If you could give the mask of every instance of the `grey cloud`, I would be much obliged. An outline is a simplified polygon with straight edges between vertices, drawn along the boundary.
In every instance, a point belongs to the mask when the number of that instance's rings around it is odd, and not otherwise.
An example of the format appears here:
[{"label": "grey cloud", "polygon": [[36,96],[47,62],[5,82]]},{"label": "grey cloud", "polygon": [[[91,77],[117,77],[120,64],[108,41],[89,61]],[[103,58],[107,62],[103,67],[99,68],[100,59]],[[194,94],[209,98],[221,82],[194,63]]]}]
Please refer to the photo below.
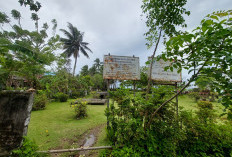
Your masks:
[{"label": "grey cloud", "polygon": [[[141,8],[142,0],[39,0],[42,5],[39,15],[43,22],[48,22],[54,18],[58,20],[58,29],[62,28],[67,29],[67,22],[71,22],[75,26],[81,31],[85,32],[84,40],[90,43],[90,47],[93,51],[93,54],[90,54],[90,60],[81,55],[77,62],[77,73],[81,68],[85,64],[92,66],[93,60],[97,57],[103,60],[103,55],[110,53],[116,55],[134,55],[140,57],[140,65],[144,65],[144,63],[152,53],[154,48],[147,50],[145,43],[146,43],[144,35],[147,29],[145,25],[145,19],[141,20],[141,16],[142,12]],[[185,16],[188,26],[187,30],[191,30],[198,26],[201,20],[208,14],[214,11],[230,9],[232,2],[231,0],[188,0],[186,8],[191,11],[191,15],[189,17]],[[30,21],[29,9],[24,7],[20,7],[17,0],[8,0],[6,1],[0,1],[1,11],[9,13],[11,9],[16,9],[20,10],[24,18],[23,24],[28,28],[35,28]],[[160,45],[158,49],[158,53],[164,50],[164,46]],[[62,36],[62,32],[58,31],[57,32]],[[188,77],[188,75],[184,73],[184,77]]]}]

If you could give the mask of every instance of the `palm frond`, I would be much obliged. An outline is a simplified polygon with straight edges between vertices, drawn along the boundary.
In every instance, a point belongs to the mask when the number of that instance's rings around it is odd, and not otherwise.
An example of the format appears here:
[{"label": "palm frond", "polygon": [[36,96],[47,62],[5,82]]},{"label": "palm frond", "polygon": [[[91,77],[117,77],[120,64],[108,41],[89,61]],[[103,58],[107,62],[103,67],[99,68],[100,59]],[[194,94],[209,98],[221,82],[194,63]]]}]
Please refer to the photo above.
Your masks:
[{"label": "palm frond", "polygon": [[68,39],[72,40],[73,39],[73,35],[66,30],[64,29],[60,29],[60,31],[61,31],[66,35],[64,36],[68,37]]},{"label": "palm frond", "polygon": [[68,27],[70,31],[70,32],[72,35],[74,39],[78,39],[80,35],[80,31],[78,31],[78,29],[72,25],[72,24],[68,22]]},{"label": "palm frond", "polygon": [[85,42],[81,42],[82,45],[89,45],[89,43]]},{"label": "palm frond", "polygon": [[66,38],[60,38],[60,41],[63,42],[70,42],[70,40]]},{"label": "palm frond", "polygon": [[82,53],[83,55],[84,53],[84,57],[85,55],[88,59],[89,57],[89,55],[88,54],[83,47],[80,47],[80,49]]},{"label": "palm frond", "polygon": [[65,50],[62,54],[64,55],[68,58],[69,58],[73,55],[73,51],[69,48]]},{"label": "palm frond", "polygon": [[82,45],[81,43],[81,47],[82,47],[92,53],[93,53],[92,50],[85,45]]}]

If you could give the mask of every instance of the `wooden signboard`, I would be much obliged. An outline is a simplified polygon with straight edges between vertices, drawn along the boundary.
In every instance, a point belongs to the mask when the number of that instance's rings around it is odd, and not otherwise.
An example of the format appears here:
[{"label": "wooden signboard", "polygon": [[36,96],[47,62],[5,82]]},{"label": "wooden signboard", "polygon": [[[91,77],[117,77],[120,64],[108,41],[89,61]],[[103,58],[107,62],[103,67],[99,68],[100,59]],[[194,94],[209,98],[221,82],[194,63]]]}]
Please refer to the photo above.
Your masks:
[{"label": "wooden signboard", "polygon": [[[152,70],[151,79],[155,81],[164,82],[181,82],[182,80],[181,73],[179,73],[178,74],[177,69],[173,69],[173,71],[169,70],[165,71],[164,68],[171,65],[171,62],[169,61],[165,61],[161,59],[162,60],[156,61],[154,61],[152,68]],[[148,70],[148,75],[150,71],[150,70]],[[150,67],[148,68],[150,69]]]},{"label": "wooden signboard", "polygon": [[103,78],[105,79],[109,79],[128,80],[140,80],[140,70],[139,61],[139,57],[120,56],[108,55],[104,55],[104,63]]}]

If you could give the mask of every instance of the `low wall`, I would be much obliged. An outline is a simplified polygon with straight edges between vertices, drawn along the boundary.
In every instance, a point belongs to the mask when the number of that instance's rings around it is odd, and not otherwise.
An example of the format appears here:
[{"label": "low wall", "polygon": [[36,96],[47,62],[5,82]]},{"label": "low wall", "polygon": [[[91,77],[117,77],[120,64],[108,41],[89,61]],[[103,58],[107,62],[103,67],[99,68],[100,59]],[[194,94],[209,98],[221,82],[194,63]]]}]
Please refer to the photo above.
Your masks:
[{"label": "low wall", "polygon": [[30,116],[33,103],[33,95],[35,95],[31,92],[19,91],[1,91],[0,94],[0,156],[5,156],[14,149],[19,147],[22,142],[22,138],[27,134],[27,130],[30,119]]}]

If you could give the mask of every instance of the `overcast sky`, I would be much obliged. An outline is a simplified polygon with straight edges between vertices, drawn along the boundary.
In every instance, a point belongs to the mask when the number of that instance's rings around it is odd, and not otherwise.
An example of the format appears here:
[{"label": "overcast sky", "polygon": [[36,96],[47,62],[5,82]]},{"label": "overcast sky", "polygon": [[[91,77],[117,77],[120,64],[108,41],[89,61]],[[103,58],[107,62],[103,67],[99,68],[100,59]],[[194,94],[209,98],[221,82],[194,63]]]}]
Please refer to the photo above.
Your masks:
[{"label": "overcast sky", "polygon": [[[142,12],[141,8],[142,0],[39,0],[43,7],[38,12],[41,22],[49,22],[55,18],[58,23],[58,33],[63,36],[59,29],[62,28],[67,29],[67,22],[71,23],[79,29],[80,31],[85,32],[84,37],[84,41],[89,42],[89,46],[94,53],[90,55],[90,59],[88,59],[82,55],[77,59],[77,74],[83,65],[88,64],[90,67],[93,63],[94,59],[98,58],[102,61],[104,55],[109,53],[113,55],[117,55],[130,56],[134,55],[140,58],[140,65],[144,65],[145,61],[152,53],[153,47],[149,51],[145,45],[146,41],[144,35],[147,29],[145,25],[145,18],[141,16]],[[188,26],[187,30],[191,30],[198,26],[200,22],[206,15],[215,11],[232,9],[232,0],[188,0],[186,7],[191,13],[191,15],[185,18]],[[11,10],[15,9],[20,11],[23,17],[23,26],[29,29],[34,27],[33,23],[29,20],[30,16],[29,8],[21,7],[18,2],[18,0],[0,0],[1,11],[6,13],[9,15]],[[158,50],[160,52],[164,49],[161,45]],[[183,74],[183,78],[187,78],[187,74]]]}]

